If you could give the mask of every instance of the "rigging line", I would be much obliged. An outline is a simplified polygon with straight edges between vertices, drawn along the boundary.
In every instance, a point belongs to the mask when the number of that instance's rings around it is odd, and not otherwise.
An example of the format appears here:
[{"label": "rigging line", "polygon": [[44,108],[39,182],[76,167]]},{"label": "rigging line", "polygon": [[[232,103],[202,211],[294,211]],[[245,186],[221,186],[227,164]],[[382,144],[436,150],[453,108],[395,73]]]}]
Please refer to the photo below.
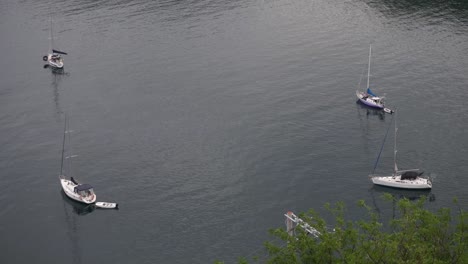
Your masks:
[{"label": "rigging line", "polygon": [[385,135],[381,148],[376,161],[374,165],[374,167],[372,173],[373,174],[374,174],[379,160],[384,147],[385,142],[388,135],[389,131],[391,127],[394,116],[393,114],[392,117],[392,118],[389,124],[389,126]]},{"label": "rigging line", "polygon": [[65,114],[64,130],[63,135],[62,153],[61,163],[61,167],[60,176],[63,176],[63,170],[64,156],[64,152],[66,136],[67,123],[67,119]]},{"label": "rigging line", "polygon": [[[68,141],[70,157],[69,160],[69,171],[68,173],[71,179],[72,176],[72,158],[71,158],[73,154],[72,150],[71,137],[71,132],[72,131],[68,131]],[[70,117],[68,117],[66,121],[67,122],[67,126],[68,130],[70,130],[70,124],[69,126],[70,121]]]},{"label": "rigging line", "polygon": [[358,86],[358,89],[361,89],[361,84],[363,75],[365,71],[365,70],[364,68],[361,74]]}]

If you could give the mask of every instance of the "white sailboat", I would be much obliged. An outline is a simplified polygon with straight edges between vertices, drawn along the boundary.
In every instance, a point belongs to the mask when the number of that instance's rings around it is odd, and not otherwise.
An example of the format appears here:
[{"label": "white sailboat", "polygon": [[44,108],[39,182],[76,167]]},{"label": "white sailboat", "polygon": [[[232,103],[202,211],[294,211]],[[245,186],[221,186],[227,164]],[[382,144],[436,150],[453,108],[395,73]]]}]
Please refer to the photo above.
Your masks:
[{"label": "white sailboat", "polygon": [[[369,176],[374,184],[384,186],[396,188],[407,189],[432,189],[432,183],[430,179],[425,178],[420,176],[424,173],[419,171],[419,169],[402,170],[398,170],[396,159],[397,149],[396,150],[397,127],[396,116],[395,118],[394,153],[394,170],[392,175],[388,176],[381,176],[373,174],[379,160],[380,154],[383,149],[383,144],[379,154],[377,160],[375,164],[373,173]],[[385,139],[383,143],[385,145]]]},{"label": "white sailboat", "polygon": [[385,112],[389,113],[393,113],[393,111],[385,107],[384,101],[384,97],[380,96],[378,96],[371,91],[370,86],[370,74],[371,58],[372,48],[370,44],[369,53],[368,69],[367,80],[367,89],[365,92],[363,91],[356,90],[356,96],[358,97],[359,101],[368,106],[379,109],[383,109]]},{"label": "white sailboat", "polygon": [[[65,157],[65,147],[66,135],[71,133],[68,129],[68,122],[65,116],[65,122],[63,139],[62,152],[61,167],[61,171],[59,177],[62,188],[65,194],[70,198],[79,202],[87,204],[93,204],[96,200],[96,195],[93,190],[92,186],[88,184],[81,184],[76,181],[71,175],[72,170],[71,167],[71,160],[69,163],[69,169],[68,173],[71,179],[67,179],[64,170],[64,160],[73,158],[74,157],[70,152],[70,156]],[[69,134],[69,141],[71,141]]]},{"label": "white sailboat", "polygon": [[67,55],[67,53],[62,51],[57,50],[53,48],[53,34],[52,23],[52,19],[50,19],[49,40],[49,50],[47,55],[43,56],[43,60],[47,62],[50,67],[57,69],[63,69],[64,65],[63,59],[61,55]]},{"label": "white sailboat", "polygon": [[72,163],[70,160],[69,165],[68,175],[70,178],[68,180],[64,172],[64,159],[70,159],[77,155],[72,155],[70,150],[69,156],[65,157],[65,143],[67,138],[66,136],[68,133],[69,145],[72,137],[70,135],[71,131],[67,129],[69,125],[66,116],[65,121],[63,141],[62,149],[61,170],[59,177],[60,182],[63,190],[66,195],[70,198],[76,201],[87,204],[94,204],[94,206],[98,208],[109,209],[118,209],[118,204],[109,202],[96,202],[96,195],[94,192],[93,187],[89,184],[84,184],[80,183],[74,179],[71,175],[72,171],[71,167]]}]

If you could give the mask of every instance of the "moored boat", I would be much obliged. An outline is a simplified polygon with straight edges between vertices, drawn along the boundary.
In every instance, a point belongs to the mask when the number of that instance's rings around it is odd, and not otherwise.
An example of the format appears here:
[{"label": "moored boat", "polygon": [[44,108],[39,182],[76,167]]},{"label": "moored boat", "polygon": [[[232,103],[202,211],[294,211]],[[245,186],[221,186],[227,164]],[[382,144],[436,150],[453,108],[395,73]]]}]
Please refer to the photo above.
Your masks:
[{"label": "moored boat", "polygon": [[[67,137],[66,137],[71,131],[68,130],[68,126],[69,126],[67,118],[65,117],[64,133],[63,138],[62,150],[61,167],[61,171],[59,177],[60,182],[63,190],[66,195],[73,200],[87,204],[93,204],[96,200],[96,194],[95,194],[92,186],[88,184],[81,184],[76,181],[71,175],[72,171],[72,166],[71,160],[69,161],[68,172],[70,179],[67,179],[64,169],[64,160],[72,158],[76,156],[71,155],[71,147],[70,150],[70,155],[65,158],[65,144]],[[71,140],[69,134],[69,143]]]},{"label": "moored boat", "polygon": [[370,86],[370,73],[371,57],[371,53],[372,49],[370,45],[369,52],[368,72],[367,77],[367,90],[365,91],[356,90],[356,95],[360,102],[370,107],[376,108],[379,109],[383,109],[388,113],[392,113],[393,111],[389,109],[385,108],[385,106],[384,97],[380,96],[378,96],[371,91]]},{"label": "moored boat", "polygon": [[64,63],[63,59],[61,55],[67,55],[67,53],[53,48],[53,34],[52,23],[52,19],[50,19],[49,40],[49,49],[48,54],[43,56],[43,60],[47,62],[49,66],[53,68],[54,69],[63,69],[64,65]]},{"label": "moored boat", "polygon": [[374,184],[382,186],[397,188],[406,189],[432,189],[432,182],[429,178],[422,177],[423,172],[420,172],[419,169],[402,170],[398,170],[396,159],[396,155],[397,151],[396,146],[397,128],[396,117],[395,117],[394,152],[394,167],[393,174],[388,176],[384,175],[382,176],[374,174],[376,168],[388,133],[386,134],[379,154],[375,163],[373,172],[369,176]]},{"label": "moored boat", "polygon": [[60,180],[62,188],[65,194],[70,198],[76,201],[81,202],[87,204],[91,204],[95,202],[96,200],[96,195],[93,190],[92,186],[88,184],[80,184],[76,182],[73,178],[73,176],[70,180],[66,179],[63,175],[61,175]]}]

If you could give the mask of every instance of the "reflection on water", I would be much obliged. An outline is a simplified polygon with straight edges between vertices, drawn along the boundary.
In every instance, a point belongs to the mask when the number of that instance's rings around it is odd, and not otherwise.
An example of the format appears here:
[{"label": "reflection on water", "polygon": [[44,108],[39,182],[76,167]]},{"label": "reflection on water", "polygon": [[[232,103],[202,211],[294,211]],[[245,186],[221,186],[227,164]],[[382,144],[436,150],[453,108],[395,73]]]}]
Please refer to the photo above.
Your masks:
[{"label": "reflection on water", "polygon": [[[73,261],[72,263],[80,264],[82,261],[81,257],[82,255],[82,250],[80,245],[79,234],[79,225],[78,221],[77,216],[82,216],[92,212],[94,208],[74,201],[67,197],[63,190],[60,190],[61,195],[63,200],[65,218],[67,225],[68,231],[67,233],[70,240],[71,252]],[[69,205],[71,205],[73,209],[73,213],[70,214]]]},{"label": "reflection on water", "polygon": [[52,82],[51,84],[53,88],[54,100],[55,109],[55,113],[58,114],[59,117],[63,112],[60,105],[59,96],[59,85],[61,81],[62,75],[62,73],[58,73],[58,75],[56,72],[52,71]]},{"label": "reflection on water", "polygon": [[82,216],[93,212],[96,208],[94,204],[85,204],[77,202],[71,199],[62,191],[61,190],[61,194],[64,201],[68,204],[72,206],[74,214]]},{"label": "reflection on water", "polygon": [[383,110],[379,109],[375,109],[367,106],[358,100],[356,102],[357,108],[356,106],[359,115],[361,118],[361,115],[365,117],[365,118],[369,118],[369,116],[377,116],[380,120],[384,120],[385,118],[386,113]]},{"label": "reflection on water", "polygon": [[373,187],[369,190],[372,198],[374,207],[376,211],[379,215],[379,217],[382,217],[382,212],[384,205],[389,202],[382,204],[377,201],[384,201],[383,194],[390,194],[392,198],[392,203],[391,201],[392,206],[391,211],[392,209],[392,220],[397,216],[397,201],[403,199],[407,199],[411,201],[415,201],[425,197],[427,202],[434,202],[436,199],[434,194],[433,194],[431,189],[427,190],[420,190],[400,189],[385,187],[383,186],[373,185]]},{"label": "reflection on water", "polygon": [[45,69],[50,69],[52,78],[51,86],[53,90],[53,97],[57,121],[60,121],[60,117],[63,112],[62,107],[61,107],[59,98],[60,94],[59,90],[60,84],[62,81],[63,76],[67,76],[70,74],[64,70],[64,68],[60,69],[52,67],[46,64],[42,67]]},{"label": "reflection on water", "polygon": [[439,0],[420,1],[396,0],[386,1],[379,0],[375,1],[368,1],[368,6],[382,14],[391,21],[390,23],[404,24],[405,26],[400,29],[415,30],[427,26],[427,27],[442,26],[441,30],[445,31],[446,30],[458,34],[462,34],[467,32],[466,22],[468,21],[468,1],[463,0],[437,1]]},{"label": "reflection on water", "polygon": [[224,11],[233,9],[240,6],[246,5],[250,2],[238,1],[220,1],[198,0],[194,0],[190,1],[123,1],[107,2],[85,1],[81,1],[77,3],[61,1],[55,5],[60,5],[63,14],[68,16],[79,15],[87,12],[89,13],[96,12],[95,17],[105,20],[110,18],[101,14],[106,14],[109,12],[117,12],[115,13],[126,12],[121,16],[125,16],[128,19],[134,17],[143,16],[147,14],[160,13],[167,17],[165,19],[175,22],[178,20],[189,19],[193,17],[197,18],[204,15],[213,15]]},{"label": "reflection on water", "polygon": [[[9,190],[21,189],[21,182],[36,174],[46,175],[55,167],[61,146],[62,114],[72,108],[82,132],[77,143],[84,157],[82,170],[99,175],[102,186],[120,182],[115,199],[136,201],[125,216],[126,225],[105,221],[111,212],[94,212],[94,207],[74,202],[64,195],[51,226],[66,225],[67,237],[64,247],[79,261],[94,257],[93,262],[164,263],[169,259],[179,263],[208,263],[221,258],[228,264],[269,238],[266,229],[282,224],[273,217],[286,208],[305,210],[338,200],[375,199],[375,204],[391,217],[391,204],[379,198],[385,191],[397,198],[419,199],[423,195],[430,196],[428,202],[436,199],[430,191],[417,192],[373,187],[364,179],[354,179],[348,175],[367,175],[374,160],[391,117],[381,111],[352,103],[355,98],[353,86],[362,70],[366,73],[369,41],[376,47],[374,75],[380,91],[389,92],[391,106],[397,106],[405,113],[408,127],[401,137],[401,151],[411,153],[408,159],[429,170],[434,168],[445,173],[437,184],[437,201],[429,203],[431,207],[445,206],[453,194],[466,201],[464,151],[466,144],[463,104],[467,99],[463,90],[467,83],[466,35],[451,34],[466,31],[466,5],[459,1],[366,0],[362,1],[211,1],[207,0],[65,1],[1,1],[2,22],[0,26],[5,40],[0,45],[6,52],[2,61],[13,65],[4,68],[1,102],[2,160],[6,168],[22,167],[17,177],[5,170],[2,177]],[[14,222],[44,217],[43,211],[33,207],[21,218],[4,210],[0,214],[1,226],[9,227],[2,242],[9,247],[0,259],[4,263],[22,262],[16,253],[27,247],[29,256],[44,255],[44,262],[56,261],[53,244],[28,241],[14,245],[7,240],[21,232]],[[40,48],[47,45],[47,24],[50,12],[57,22],[60,45],[70,51],[71,67],[57,71],[39,62]],[[59,190],[57,186],[44,184],[40,191],[32,190],[35,197]],[[107,226],[109,231],[96,233],[91,241],[79,236]],[[462,5],[464,9],[448,11],[431,8],[438,6]],[[134,254],[124,254],[128,242],[133,244]],[[47,237],[50,231],[37,229],[37,237]],[[181,219],[182,223],[166,228],[174,219]],[[322,186],[312,193],[311,186]],[[27,63],[37,57],[37,63]],[[114,244],[101,241],[120,241]]]},{"label": "reflection on water", "polygon": [[[430,14],[432,12],[437,12],[437,14],[443,14],[450,13],[454,15],[461,16],[468,11],[468,2],[464,0],[457,0],[441,1],[435,0],[419,1],[397,0],[377,0],[369,3],[369,6],[378,10],[383,13],[395,16],[403,14],[416,14],[422,16]],[[453,19],[453,17],[449,16],[443,16],[444,19]]]},{"label": "reflection on water", "polygon": [[396,199],[403,199],[405,198],[409,200],[415,200],[419,199],[424,196],[427,197],[428,202],[432,202],[435,201],[435,196],[432,192],[431,194],[431,189],[425,190],[414,190],[400,189],[390,188],[382,186],[374,185],[371,191],[380,194],[389,193],[393,197]]},{"label": "reflection on water", "polygon": [[69,75],[69,73],[64,70],[66,69],[62,68],[57,68],[49,66],[51,65],[46,64],[42,66],[44,67],[42,68],[46,69],[50,69],[53,74],[58,75]]}]

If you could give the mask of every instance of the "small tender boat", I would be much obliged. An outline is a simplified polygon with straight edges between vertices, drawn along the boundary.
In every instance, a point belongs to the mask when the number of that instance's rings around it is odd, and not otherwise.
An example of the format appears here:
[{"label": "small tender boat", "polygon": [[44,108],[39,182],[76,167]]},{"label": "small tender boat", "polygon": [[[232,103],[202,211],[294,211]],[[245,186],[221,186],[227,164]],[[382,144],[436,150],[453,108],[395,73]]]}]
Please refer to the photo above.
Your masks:
[{"label": "small tender boat", "polygon": [[61,55],[67,55],[67,53],[59,50],[53,49],[53,40],[52,23],[52,19],[50,19],[49,41],[49,50],[47,55],[43,56],[43,60],[47,62],[50,67],[57,69],[61,69],[65,66],[64,65],[63,59]]},{"label": "small tender boat", "polygon": [[419,169],[403,170],[399,170],[396,161],[396,152],[397,154],[396,146],[397,126],[395,117],[395,125],[394,148],[394,170],[392,175],[388,176],[380,176],[374,174],[376,168],[388,133],[388,129],[386,134],[380,151],[377,158],[372,174],[369,176],[374,184],[384,186],[396,188],[407,189],[432,189],[432,183],[430,179],[422,177],[423,172],[419,172]]},{"label": "small tender boat", "polygon": [[118,205],[117,203],[103,202],[97,202],[95,203],[96,207],[106,209],[118,209]]},{"label": "small tender boat", "polygon": [[[371,47],[370,45],[369,54],[368,72],[367,83],[367,89],[365,92],[363,91],[356,90],[356,95],[361,103],[371,107],[381,109],[385,109],[384,101],[384,97],[378,96],[371,91],[370,86],[370,74],[371,52]],[[390,113],[394,112],[389,109],[384,112]]]}]

